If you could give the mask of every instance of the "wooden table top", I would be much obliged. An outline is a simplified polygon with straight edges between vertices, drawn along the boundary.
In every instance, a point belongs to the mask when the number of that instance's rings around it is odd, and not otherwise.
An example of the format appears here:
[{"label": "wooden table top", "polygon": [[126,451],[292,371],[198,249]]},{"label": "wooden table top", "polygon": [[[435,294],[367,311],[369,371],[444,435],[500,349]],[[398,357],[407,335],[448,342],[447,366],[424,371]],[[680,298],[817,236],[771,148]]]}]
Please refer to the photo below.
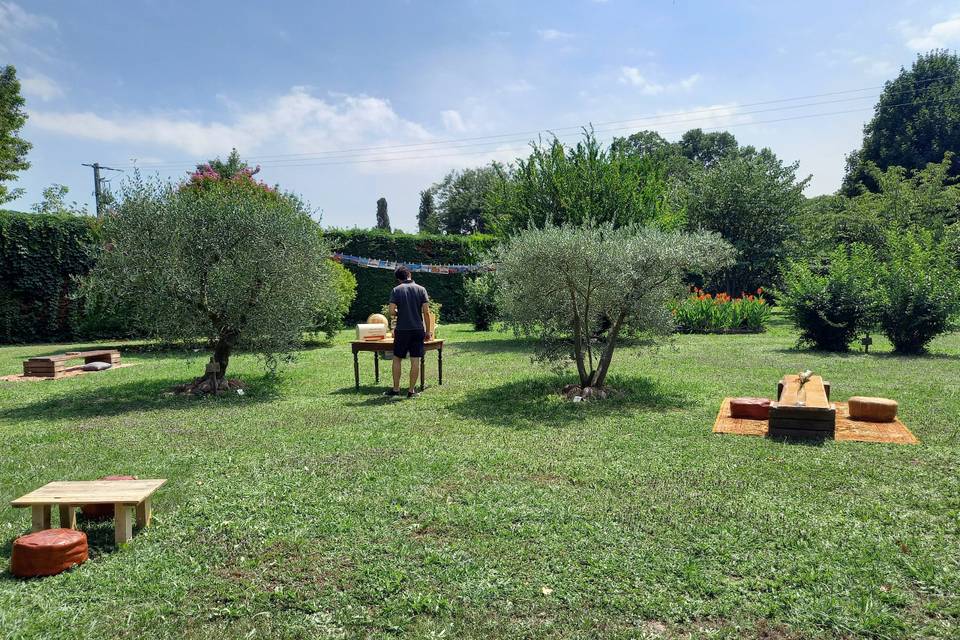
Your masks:
[{"label": "wooden table top", "polygon": [[12,507],[60,504],[68,505],[97,504],[114,504],[118,503],[134,505],[141,503],[165,483],[167,479],[147,479],[141,480],[54,481],[11,502]]},{"label": "wooden table top", "polygon": [[[350,342],[355,351],[383,351],[392,350],[394,342],[392,338],[387,338],[383,340],[354,340]],[[428,350],[442,348],[444,340],[440,339],[434,339],[429,341],[424,341],[424,347]]]},{"label": "wooden table top", "polygon": [[[805,406],[811,408],[830,408],[831,405],[827,397],[822,377],[814,374],[804,386],[806,393]],[[784,388],[779,401],[779,405],[784,406],[794,406],[800,389],[799,376],[795,374],[789,375],[783,377]]]}]

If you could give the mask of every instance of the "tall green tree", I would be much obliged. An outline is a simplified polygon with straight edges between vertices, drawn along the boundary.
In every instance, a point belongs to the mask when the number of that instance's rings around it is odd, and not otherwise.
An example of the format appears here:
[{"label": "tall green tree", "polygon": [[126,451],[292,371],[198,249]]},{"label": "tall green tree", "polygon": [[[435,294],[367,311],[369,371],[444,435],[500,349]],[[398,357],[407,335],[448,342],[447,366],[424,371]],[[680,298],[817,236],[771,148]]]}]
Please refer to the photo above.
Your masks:
[{"label": "tall green tree", "polygon": [[700,127],[686,131],[677,144],[680,154],[695,163],[704,167],[712,166],[724,158],[736,155],[741,152],[739,145],[734,135],[726,131],[705,133]]},{"label": "tall green tree", "polygon": [[30,164],[25,157],[33,145],[22,138],[19,134],[28,117],[24,109],[25,101],[21,94],[21,90],[14,65],[6,65],[0,73],[0,203],[11,201],[21,196],[24,190],[17,188],[10,188],[2,183],[16,180],[16,173],[28,169]]},{"label": "tall green tree", "polygon": [[[960,150],[960,55],[946,50],[935,50],[919,56],[910,69],[902,69],[893,81],[887,82],[876,106],[874,116],[865,126],[862,148],[849,154],[842,192],[847,195],[856,195],[865,191],[878,191],[880,186],[870,171],[871,164],[885,170],[893,166],[903,167],[908,173],[922,170],[927,164],[940,162],[946,152]],[[950,175],[960,175],[960,167],[952,166]]]},{"label": "tall green tree", "polygon": [[390,232],[391,228],[388,212],[387,200],[383,197],[382,197],[377,200],[376,207],[376,228]]},{"label": "tall green tree", "polygon": [[692,229],[705,229],[717,232],[737,249],[738,256],[735,264],[719,272],[710,287],[736,295],[769,285],[778,279],[791,221],[803,207],[803,191],[810,178],[797,180],[798,163],[785,164],[768,148],[758,152],[750,150],[721,158],[714,166],[695,172],[689,187],[687,210],[688,223]]},{"label": "tall green tree", "polygon": [[418,229],[420,233],[439,233],[439,221],[432,187],[420,192],[420,200],[417,219],[418,223]]},{"label": "tall green tree", "polygon": [[495,230],[496,222],[490,211],[488,198],[495,185],[499,174],[495,164],[481,167],[450,171],[442,180],[430,188],[436,199],[436,215],[438,231],[449,234],[489,233]]},{"label": "tall green tree", "polygon": [[672,197],[662,166],[652,158],[611,151],[603,147],[588,130],[581,141],[569,148],[555,138],[548,142],[535,143],[528,158],[519,160],[510,171],[502,171],[488,202],[492,217],[503,231],[510,232],[531,226],[542,227],[549,224],[609,223],[618,226],[657,221],[662,226],[676,226],[676,219],[679,214],[678,204]]},{"label": "tall green tree", "polygon": [[47,214],[60,214],[64,213],[72,215],[87,215],[87,211],[86,207],[75,201],[67,202],[66,197],[69,192],[69,187],[59,184],[53,184],[43,190],[41,201],[32,205],[31,210],[36,213]]}]

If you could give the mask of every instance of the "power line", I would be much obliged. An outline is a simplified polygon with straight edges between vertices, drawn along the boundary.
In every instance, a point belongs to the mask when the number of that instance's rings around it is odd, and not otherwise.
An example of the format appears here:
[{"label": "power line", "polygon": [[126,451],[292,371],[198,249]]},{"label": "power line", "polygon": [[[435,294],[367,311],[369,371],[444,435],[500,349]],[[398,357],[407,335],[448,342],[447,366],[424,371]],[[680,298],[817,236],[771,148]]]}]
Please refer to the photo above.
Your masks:
[{"label": "power line", "polygon": [[[261,164],[268,165],[273,162],[322,159],[335,156],[348,157],[352,155],[362,156],[365,152],[378,151],[385,153],[402,153],[420,148],[425,151],[434,151],[443,148],[454,148],[507,143],[516,141],[502,139],[523,136],[525,141],[529,141],[530,136],[569,130],[582,130],[583,124],[545,129],[424,142],[340,149],[301,153],[254,156],[248,159],[252,161],[262,160]],[[857,96],[843,99],[744,112],[743,108],[818,98],[853,94],[882,88],[886,85],[880,85],[839,91],[746,103],[733,107],[742,110],[737,115],[801,108],[818,105],[873,98],[878,96]],[[689,115],[730,110],[729,106],[722,105],[702,109],[643,116],[622,120],[605,121],[594,123],[596,127],[663,119],[673,116],[684,116],[683,121],[697,121]],[[186,167],[196,165],[193,160],[131,164],[126,166],[148,168]],[[943,79],[955,77],[954,73],[914,82],[914,86]],[[672,121],[654,122],[651,126],[658,126]],[[893,94],[910,93],[912,90],[900,90]]]},{"label": "power line", "polygon": [[[359,164],[422,160],[523,151],[528,148],[529,144],[517,147],[504,147],[471,151],[425,155],[420,154],[395,157],[385,157],[334,159],[312,159],[292,160],[285,163],[270,164],[268,168],[283,168],[337,166]],[[732,128],[797,120],[861,112],[872,107],[859,107],[861,108],[798,115],[780,118],[728,124],[703,128],[707,130],[722,130]],[[955,99],[935,100],[918,103],[902,103],[891,105],[884,105],[878,108],[885,109],[921,104],[957,102],[960,98]],[[594,129],[595,132],[608,133],[632,129],[635,127],[614,127],[616,128]],[[578,133],[558,135],[557,140],[580,135]],[[666,135],[683,133],[684,130],[662,132]],[[736,117],[747,115],[754,112],[744,112],[731,116]],[[487,144],[504,144],[500,142]],[[690,120],[685,120],[675,122],[686,122]]]}]

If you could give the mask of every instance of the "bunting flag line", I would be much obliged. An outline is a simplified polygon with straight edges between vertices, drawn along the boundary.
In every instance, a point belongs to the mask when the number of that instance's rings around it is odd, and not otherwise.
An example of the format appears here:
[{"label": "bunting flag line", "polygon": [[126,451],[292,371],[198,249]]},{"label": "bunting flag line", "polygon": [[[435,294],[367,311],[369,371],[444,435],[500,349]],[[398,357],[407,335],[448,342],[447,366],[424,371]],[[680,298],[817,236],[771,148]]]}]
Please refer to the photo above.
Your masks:
[{"label": "bunting flag line", "polygon": [[464,265],[460,264],[448,265],[412,263],[371,258],[350,255],[337,252],[330,256],[333,260],[342,264],[350,264],[370,268],[375,268],[389,270],[395,270],[401,266],[406,266],[412,273],[429,273],[446,275],[453,274],[481,273],[494,270],[492,266],[484,265]]}]

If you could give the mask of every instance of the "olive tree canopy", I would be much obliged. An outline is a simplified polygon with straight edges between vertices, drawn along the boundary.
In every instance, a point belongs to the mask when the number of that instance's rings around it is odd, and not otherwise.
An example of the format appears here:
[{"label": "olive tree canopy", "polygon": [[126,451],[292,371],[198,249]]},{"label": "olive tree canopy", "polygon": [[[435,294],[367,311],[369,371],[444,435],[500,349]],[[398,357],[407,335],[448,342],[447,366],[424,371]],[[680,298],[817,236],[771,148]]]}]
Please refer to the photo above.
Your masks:
[{"label": "olive tree canopy", "polygon": [[301,200],[254,181],[247,171],[226,180],[212,172],[191,176],[191,181],[178,185],[136,177],[124,185],[119,206],[102,223],[106,243],[85,283],[86,291],[100,301],[118,305],[132,314],[135,325],[164,340],[176,342],[207,340],[219,369],[213,379],[221,389],[234,347],[261,354],[272,369],[278,357],[290,353],[300,342],[304,331],[309,329],[324,304],[330,304],[337,294],[331,293],[329,249]]},{"label": "olive tree canopy", "polygon": [[521,335],[539,338],[538,358],[563,365],[572,360],[577,369],[581,387],[603,387],[619,337],[627,332],[656,336],[670,333],[675,328],[668,304],[685,290],[681,281],[687,273],[712,271],[731,263],[734,249],[716,234],[705,232],[692,234],[655,228],[591,223],[580,226],[569,224],[528,229],[502,243],[494,252],[499,289],[498,300],[505,323]]}]

